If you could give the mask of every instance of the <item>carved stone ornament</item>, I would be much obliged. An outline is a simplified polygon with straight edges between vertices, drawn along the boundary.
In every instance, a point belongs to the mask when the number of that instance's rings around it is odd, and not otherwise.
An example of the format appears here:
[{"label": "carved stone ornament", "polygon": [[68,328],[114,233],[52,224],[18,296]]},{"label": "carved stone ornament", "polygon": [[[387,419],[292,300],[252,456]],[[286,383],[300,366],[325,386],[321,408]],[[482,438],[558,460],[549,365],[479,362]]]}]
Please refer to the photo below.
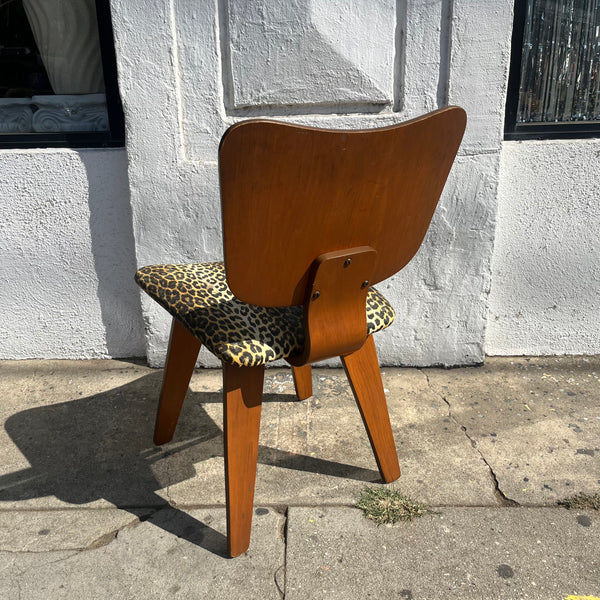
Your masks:
[{"label": "carved stone ornament", "polygon": [[0,133],[26,133],[32,131],[32,119],[33,111],[31,105],[31,100],[28,98],[0,98]]},{"label": "carved stone ornament", "polygon": [[105,94],[88,94],[86,95],[50,95],[34,96],[30,101],[37,107],[32,120],[32,131],[41,133],[90,131],[108,131],[109,125]]}]

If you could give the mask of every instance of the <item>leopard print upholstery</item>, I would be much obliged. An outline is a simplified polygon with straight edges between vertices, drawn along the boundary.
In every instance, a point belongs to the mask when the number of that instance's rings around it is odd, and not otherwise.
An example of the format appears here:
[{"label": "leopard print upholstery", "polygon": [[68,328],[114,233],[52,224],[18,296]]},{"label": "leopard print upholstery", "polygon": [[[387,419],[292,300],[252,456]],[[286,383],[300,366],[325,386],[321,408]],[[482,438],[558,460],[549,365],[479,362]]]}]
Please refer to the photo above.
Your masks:
[{"label": "leopard print upholstery", "polygon": [[[212,352],[224,362],[239,366],[256,366],[300,353],[304,345],[303,310],[301,306],[279,307],[263,307],[246,304],[235,297],[227,284],[224,263],[216,263],[146,266],[137,271],[135,278],[139,286],[178,320]],[[392,307],[376,289],[370,288],[367,298],[367,330],[369,335],[387,327],[393,322],[395,315]]]}]

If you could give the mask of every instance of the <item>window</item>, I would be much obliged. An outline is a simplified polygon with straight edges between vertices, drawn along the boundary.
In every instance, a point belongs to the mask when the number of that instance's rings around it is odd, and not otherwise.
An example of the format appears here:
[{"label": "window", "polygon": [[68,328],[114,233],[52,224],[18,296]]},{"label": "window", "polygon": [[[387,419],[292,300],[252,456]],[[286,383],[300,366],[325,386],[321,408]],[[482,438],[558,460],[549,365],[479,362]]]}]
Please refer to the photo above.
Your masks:
[{"label": "window", "polygon": [[600,136],[600,0],[516,0],[513,35],[511,64],[506,111],[505,139],[579,137]]},{"label": "window", "polygon": [[124,146],[124,128],[122,108],[118,92],[109,0],[0,0],[0,147],[97,146]]}]

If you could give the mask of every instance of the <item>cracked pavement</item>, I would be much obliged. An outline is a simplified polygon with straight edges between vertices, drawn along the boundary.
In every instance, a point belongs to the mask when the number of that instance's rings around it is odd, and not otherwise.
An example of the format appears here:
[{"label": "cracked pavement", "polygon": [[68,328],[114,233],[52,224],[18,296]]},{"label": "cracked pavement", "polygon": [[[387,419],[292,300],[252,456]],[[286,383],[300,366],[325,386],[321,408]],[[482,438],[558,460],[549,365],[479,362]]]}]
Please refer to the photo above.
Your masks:
[{"label": "cracked pavement", "polygon": [[226,559],[220,370],[200,370],[194,374],[174,441],[160,448],[152,446],[152,429],[161,373],[133,361],[0,361],[0,454],[0,598],[8,600],[68,598],[240,598],[359,598],[564,598],[570,594],[600,595],[600,519],[595,511],[568,511],[556,503],[579,492],[600,492],[600,361],[599,357],[488,358],[484,366],[455,369],[381,368],[402,474],[396,486],[409,496],[432,505],[441,513],[410,524],[376,528],[353,506],[364,485],[381,485],[369,443],[342,369],[314,369],[314,396],[303,402],[296,401],[289,369],[268,369],[265,382],[252,543],[248,554],[235,560]]},{"label": "cracked pavement", "polygon": [[[494,489],[494,493],[500,505],[505,506],[519,506],[518,502],[508,498],[500,488],[497,477],[492,467],[478,446],[477,441],[471,437],[467,428],[465,425],[461,424],[455,415],[452,411],[452,406],[450,400],[443,394],[439,395],[448,407],[448,415],[453,422],[457,424],[464,433],[473,448],[477,450],[482,460],[489,470],[490,477],[493,483]],[[420,370],[426,378],[429,386],[431,386],[431,383],[426,371]],[[447,386],[442,387],[447,388]]]}]

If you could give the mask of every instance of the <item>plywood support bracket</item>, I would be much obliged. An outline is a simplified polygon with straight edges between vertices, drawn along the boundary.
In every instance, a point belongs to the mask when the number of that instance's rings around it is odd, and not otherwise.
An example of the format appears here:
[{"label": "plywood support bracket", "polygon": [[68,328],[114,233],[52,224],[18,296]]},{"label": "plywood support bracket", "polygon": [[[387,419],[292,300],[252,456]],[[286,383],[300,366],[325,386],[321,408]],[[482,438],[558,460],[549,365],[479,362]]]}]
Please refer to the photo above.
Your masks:
[{"label": "plywood support bracket", "polygon": [[297,357],[291,357],[287,361],[296,366],[308,364],[336,356],[346,355],[360,348],[367,338],[366,299],[375,265],[376,251],[369,245],[323,253],[313,263],[304,306],[304,315],[305,345],[303,353]]}]

